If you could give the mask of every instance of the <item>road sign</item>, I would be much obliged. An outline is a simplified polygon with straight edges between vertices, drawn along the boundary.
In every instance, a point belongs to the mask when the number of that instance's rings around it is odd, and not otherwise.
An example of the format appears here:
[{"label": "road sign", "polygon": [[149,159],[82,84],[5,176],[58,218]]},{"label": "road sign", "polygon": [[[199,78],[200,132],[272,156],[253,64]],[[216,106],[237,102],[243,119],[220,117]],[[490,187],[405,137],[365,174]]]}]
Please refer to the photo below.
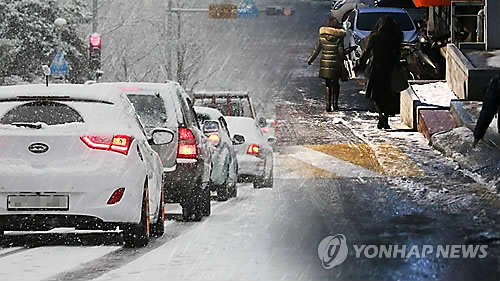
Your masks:
[{"label": "road sign", "polygon": [[238,17],[256,17],[259,15],[259,11],[256,6],[255,2],[252,0],[243,0],[243,1],[238,8]]},{"label": "road sign", "polygon": [[209,18],[220,19],[236,18],[237,16],[237,6],[232,4],[211,4],[213,5],[209,5]]},{"label": "road sign", "polygon": [[50,67],[51,75],[57,76],[61,76],[68,75],[69,71],[69,68],[67,63],[62,52],[59,49]]}]

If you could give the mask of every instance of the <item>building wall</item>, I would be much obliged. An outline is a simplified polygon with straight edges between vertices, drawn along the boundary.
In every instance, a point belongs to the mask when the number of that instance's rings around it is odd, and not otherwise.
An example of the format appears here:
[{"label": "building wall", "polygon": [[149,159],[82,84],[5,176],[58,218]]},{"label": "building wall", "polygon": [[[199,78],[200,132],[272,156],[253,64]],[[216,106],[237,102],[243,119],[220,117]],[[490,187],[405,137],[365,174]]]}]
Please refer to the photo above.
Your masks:
[{"label": "building wall", "polygon": [[485,39],[486,43],[486,47],[488,50],[495,49],[500,49],[500,38],[498,28],[500,25],[500,0],[486,0],[485,4],[486,28],[486,34]]}]

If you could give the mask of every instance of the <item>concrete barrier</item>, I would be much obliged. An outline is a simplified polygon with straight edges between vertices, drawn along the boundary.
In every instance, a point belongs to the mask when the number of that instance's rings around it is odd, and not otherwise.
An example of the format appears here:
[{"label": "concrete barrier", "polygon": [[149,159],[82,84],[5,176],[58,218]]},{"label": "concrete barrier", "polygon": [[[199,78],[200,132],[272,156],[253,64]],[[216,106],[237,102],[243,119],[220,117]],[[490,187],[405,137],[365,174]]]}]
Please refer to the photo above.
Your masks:
[{"label": "concrete barrier", "polygon": [[459,99],[482,101],[485,89],[490,79],[500,73],[500,69],[492,68],[476,68],[454,44],[447,44],[446,71],[446,79],[450,88]]}]

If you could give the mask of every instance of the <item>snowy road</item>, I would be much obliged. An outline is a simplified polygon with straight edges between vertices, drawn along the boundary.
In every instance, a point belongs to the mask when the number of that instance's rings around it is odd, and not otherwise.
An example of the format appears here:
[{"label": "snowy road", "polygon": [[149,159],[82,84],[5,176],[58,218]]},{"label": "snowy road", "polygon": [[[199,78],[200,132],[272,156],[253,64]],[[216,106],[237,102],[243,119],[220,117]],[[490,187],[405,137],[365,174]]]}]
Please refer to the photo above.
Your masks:
[{"label": "snowy road", "polygon": [[[326,236],[343,233],[351,244],[433,244],[463,244],[465,235],[473,230],[461,224],[463,220],[460,215],[451,216],[436,210],[422,207],[387,187],[388,183],[381,178],[315,178],[287,179],[291,174],[286,172],[276,174],[275,189],[253,189],[251,184],[239,184],[239,197],[222,203],[212,201],[214,209],[212,215],[199,223],[167,221],[165,237],[153,239],[148,247],[141,249],[126,249],[119,246],[121,239],[118,235],[95,233],[91,234],[59,233],[46,233],[30,240],[25,247],[16,247],[0,251],[0,280],[254,280],[295,280],[360,279],[394,280],[401,279],[424,280],[432,279],[451,280],[483,280],[491,275],[497,261],[494,257],[483,259],[451,259],[438,261],[434,259],[357,259],[352,250],[343,265],[331,270],[322,269],[317,252],[318,243]],[[7,233],[9,241],[24,240],[16,233]]]}]

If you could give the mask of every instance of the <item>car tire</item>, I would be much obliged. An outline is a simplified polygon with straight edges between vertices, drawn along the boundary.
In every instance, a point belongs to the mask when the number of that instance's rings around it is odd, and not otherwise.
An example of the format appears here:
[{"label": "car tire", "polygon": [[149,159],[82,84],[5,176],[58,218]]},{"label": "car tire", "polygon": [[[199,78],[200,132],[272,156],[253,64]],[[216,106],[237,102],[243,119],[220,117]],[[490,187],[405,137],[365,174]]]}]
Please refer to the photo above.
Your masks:
[{"label": "car tire", "polygon": [[202,190],[203,211],[203,216],[210,216],[211,214],[211,201],[210,188],[207,186],[206,188]]},{"label": "car tire", "polygon": [[235,181],[231,186],[230,191],[230,197],[237,197],[237,186]]},{"label": "car tire", "polygon": [[203,200],[201,199],[202,195],[202,189],[198,186],[202,183],[197,183],[195,187],[191,191],[187,193],[188,198],[186,198],[184,206],[182,206],[183,218],[184,221],[201,221],[203,214]]},{"label": "car tire", "polygon": [[266,188],[273,188],[273,167],[271,167],[270,173],[268,177],[264,182],[263,187]]},{"label": "car tire", "polygon": [[162,237],[165,231],[165,224],[164,226],[165,219],[164,200],[164,195],[162,190],[160,201],[158,213],[158,217],[156,223],[152,224],[151,229],[151,235],[154,237]]},{"label": "car tire", "polygon": [[216,186],[217,196],[217,201],[227,201],[229,198],[230,188],[228,184],[228,181],[227,176],[223,184],[219,185]]},{"label": "car tire", "polygon": [[147,187],[147,183],[146,185],[143,196],[141,211],[141,216],[139,224],[133,224],[126,226],[123,232],[123,236],[125,247],[142,247],[146,246],[149,242],[150,236],[150,220],[148,215],[149,213],[149,197]]},{"label": "car tire", "polygon": [[254,180],[253,185],[254,183],[254,188],[258,189],[263,188],[273,188],[273,168],[272,166],[269,174],[267,178],[263,177],[258,177]]}]

